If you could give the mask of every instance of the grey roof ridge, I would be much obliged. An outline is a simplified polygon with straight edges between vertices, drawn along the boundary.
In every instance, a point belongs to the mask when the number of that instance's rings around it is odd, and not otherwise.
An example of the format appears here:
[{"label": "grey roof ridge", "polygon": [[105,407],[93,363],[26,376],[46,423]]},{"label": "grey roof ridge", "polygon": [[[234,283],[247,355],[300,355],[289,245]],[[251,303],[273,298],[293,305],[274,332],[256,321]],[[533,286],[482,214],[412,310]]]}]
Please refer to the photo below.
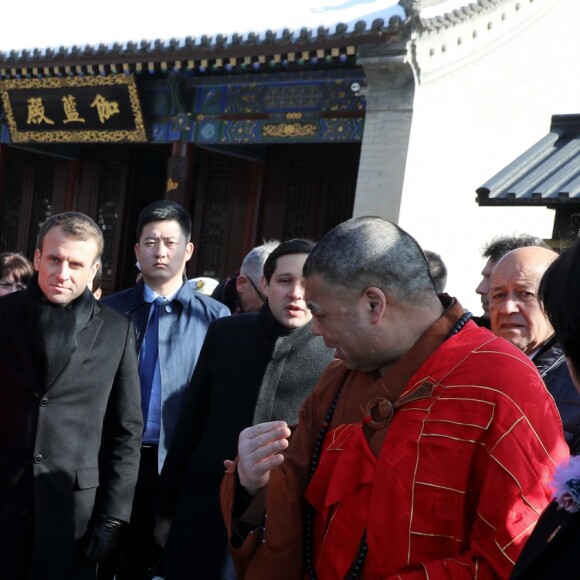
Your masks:
[{"label": "grey roof ridge", "polygon": [[402,19],[398,15],[390,17],[388,24],[381,18],[374,19],[370,26],[363,20],[356,21],[350,28],[347,24],[339,22],[334,27],[334,32],[330,32],[329,27],[319,26],[314,35],[309,27],[302,27],[296,34],[293,29],[267,30],[261,33],[249,32],[244,35],[240,33],[192,36],[178,38],[102,43],[95,45],[90,44],[15,50],[0,52],[0,66],[5,68],[14,67],[26,67],[61,66],[81,62],[132,62],[151,56],[153,60],[199,58],[204,54],[211,58],[220,53],[226,55],[249,56],[256,54],[283,52],[285,48],[295,47],[295,50],[305,50],[353,43],[372,43],[383,42],[391,36],[396,36],[406,27]]}]

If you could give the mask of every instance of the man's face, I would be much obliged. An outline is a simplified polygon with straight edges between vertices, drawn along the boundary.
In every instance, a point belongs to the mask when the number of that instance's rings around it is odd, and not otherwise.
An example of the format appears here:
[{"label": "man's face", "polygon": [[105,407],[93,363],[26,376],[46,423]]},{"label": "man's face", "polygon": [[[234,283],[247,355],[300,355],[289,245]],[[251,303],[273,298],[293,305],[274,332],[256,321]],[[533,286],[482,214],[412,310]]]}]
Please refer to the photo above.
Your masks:
[{"label": "man's face", "polygon": [[143,228],[139,241],[135,246],[135,253],[140,266],[144,281],[155,290],[161,286],[179,287],[182,283],[185,266],[193,252],[193,244],[187,241],[179,224],[176,220],[163,220],[148,223]]},{"label": "man's face", "polygon": [[481,270],[482,279],[475,291],[480,295],[481,302],[485,317],[489,317],[490,291],[490,279],[491,273],[497,262],[489,258],[482,271]]},{"label": "man's face", "polygon": [[306,296],[306,301],[312,312],[313,317],[312,330],[315,335],[322,336],[326,346],[335,349],[335,358],[341,359],[348,368],[369,371],[379,368],[373,348],[369,348],[368,333],[372,330],[367,322],[367,318],[360,309],[364,307],[353,291],[325,283],[321,276],[313,275],[305,280]]},{"label": "man's face", "polygon": [[287,254],[279,257],[276,262],[276,267],[266,288],[269,307],[276,320],[285,327],[294,329],[302,326],[311,320],[312,316],[304,301],[304,282],[302,269],[308,254]]},{"label": "man's face", "polygon": [[97,255],[97,244],[94,239],[80,240],[66,234],[60,226],[55,226],[47,232],[42,243],[42,249],[36,249],[34,257],[34,267],[38,274],[38,282],[41,290],[48,300],[54,304],[67,305],[81,295],[89,283],[94,277],[98,268],[96,261]]},{"label": "man's face", "polygon": [[553,334],[553,330],[542,311],[537,297],[537,293],[540,279],[545,269],[545,265],[534,263],[527,263],[514,259],[510,259],[510,255],[506,255],[493,272],[491,278],[490,303],[490,317],[492,330],[496,335],[504,338],[529,355]]},{"label": "man's face", "polygon": [[240,274],[236,280],[236,290],[239,303],[243,312],[255,312],[261,309],[264,302],[263,294],[264,290],[262,281],[255,281],[250,279],[250,277],[243,274]]}]

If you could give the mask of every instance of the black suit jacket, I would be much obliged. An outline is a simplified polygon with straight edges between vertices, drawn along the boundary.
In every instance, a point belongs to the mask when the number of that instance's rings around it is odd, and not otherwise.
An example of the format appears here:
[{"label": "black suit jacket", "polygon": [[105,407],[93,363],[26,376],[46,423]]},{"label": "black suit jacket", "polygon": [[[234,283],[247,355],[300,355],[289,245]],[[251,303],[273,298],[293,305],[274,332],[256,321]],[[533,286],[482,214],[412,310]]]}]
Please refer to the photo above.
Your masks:
[{"label": "black suit jacket", "polygon": [[570,513],[557,507],[556,502],[552,502],[543,513],[522,551],[511,576],[511,580],[580,580],[580,512]]},{"label": "black suit jacket", "polygon": [[93,316],[77,336],[78,345],[61,373],[49,387],[44,389],[36,371],[27,334],[26,290],[0,298],[0,577],[22,578],[23,566],[30,562],[29,578],[46,580],[94,578],[94,566],[87,565],[79,556],[91,517],[103,515],[125,521],[129,519],[139,460],[142,425],[139,383],[132,325],[128,319],[95,301]]}]

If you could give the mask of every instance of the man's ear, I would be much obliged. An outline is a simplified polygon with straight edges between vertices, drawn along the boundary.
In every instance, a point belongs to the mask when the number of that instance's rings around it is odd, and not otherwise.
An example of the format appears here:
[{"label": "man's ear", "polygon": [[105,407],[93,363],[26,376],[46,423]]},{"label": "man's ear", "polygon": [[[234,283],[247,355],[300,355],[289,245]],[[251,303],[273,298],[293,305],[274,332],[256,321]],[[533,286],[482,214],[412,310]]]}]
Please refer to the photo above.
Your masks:
[{"label": "man's ear", "polygon": [[137,262],[140,258],[140,248],[139,243],[136,243],[134,246],[134,250]]},{"label": "man's ear", "polygon": [[235,283],[237,293],[241,293],[245,292],[246,289],[248,284],[248,280],[247,277],[243,274],[239,274],[237,278],[236,279],[236,285]]},{"label": "man's ear", "polygon": [[262,275],[260,281],[260,289],[263,296],[267,298],[268,294],[268,284],[266,279],[264,275]]},{"label": "man's ear", "polygon": [[364,292],[363,298],[364,298],[370,317],[371,323],[377,323],[382,319],[386,309],[387,303],[387,299],[385,294],[379,287],[368,287]]},{"label": "man's ear", "polygon": [[92,282],[97,272],[100,268],[100,264],[97,260],[91,267],[88,280],[91,282]]},{"label": "man's ear", "polygon": [[186,263],[190,259],[193,253],[194,249],[194,245],[192,242],[188,242],[186,245],[186,249],[185,253],[186,259]]},{"label": "man's ear", "polygon": [[39,249],[36,249],[34,253],[33,261],[34,269],[38,272],[40,268],[41,253]]}]

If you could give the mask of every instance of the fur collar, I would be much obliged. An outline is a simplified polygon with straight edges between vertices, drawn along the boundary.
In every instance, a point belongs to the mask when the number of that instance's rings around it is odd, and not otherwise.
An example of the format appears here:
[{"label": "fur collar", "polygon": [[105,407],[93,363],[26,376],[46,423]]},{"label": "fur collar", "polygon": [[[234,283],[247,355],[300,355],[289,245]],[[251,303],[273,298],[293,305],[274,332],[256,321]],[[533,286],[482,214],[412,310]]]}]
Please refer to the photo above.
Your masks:
[{"label": "fur collar", "polygon": [[572,456],[568,461],[558,466],[554,475],[552,484],[554,489],[554,497],[560,509],[563,509],[571,513],[577,513],[580,509],[580,456]]}]

